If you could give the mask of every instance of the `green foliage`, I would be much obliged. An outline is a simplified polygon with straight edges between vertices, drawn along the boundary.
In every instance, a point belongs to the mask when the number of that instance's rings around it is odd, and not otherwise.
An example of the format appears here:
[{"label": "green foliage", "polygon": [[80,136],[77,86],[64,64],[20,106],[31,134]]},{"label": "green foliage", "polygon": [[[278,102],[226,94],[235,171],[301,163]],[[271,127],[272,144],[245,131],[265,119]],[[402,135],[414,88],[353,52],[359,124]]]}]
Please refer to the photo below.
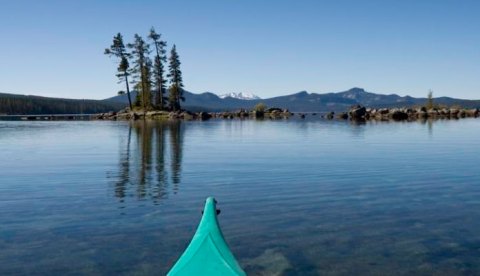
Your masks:
[{"label": "green foliage", "polygon": [[183,84],[182,73],[180,69],[180,61],[179,56],[176,50],[176,45],[173,46],[170,52],[169,63],[169,72],[167,76],[170,78],[169,98],[169,102],[171,109],[175,111],[181,109],[180,102],[185,100],[183,96]]},{"label": "green foliage", "polygon": [[178,100],[180,91],[181,91],[181,88],[178,87],[174,84],[172,84],[169,88],[169,94],[168,99],[170,106],[171,110],[176,111],[181,109],[180,104]]},{"label": "green foliage", "polygon": [[148,37],[152,42],[155,48],[156,54],[154,58],[153,70],[155,93],[155,106],[159,109],[164,109],[165,105],[165,99],[164,97],[166,79],[163,77],[164,73],[164,64],[166,61],[166,52],[165,48],[167,44],[166,41],[161,40],[161,34],[156,33],[152,26],[150,33]]},{"label": "green foliage", "polygon": [[427,97],[427,102],[426,107],[427,109],[431,109],[434,108],[433,95],[433,91],[431,90],[430,89]]},{"label": "green foliage", "polygon": [[267,108],[267,106],[263,103],[259,102],[261,103],[257,103],[259,104],[255,105],[254,110],[255,111],[264,113]]},{"label": "green foliage", "polygon": [[45,114],[87,114],[102,113],[112,111],[116,111],[124,108],[126,104],[114,102],[93,100],[78,100],[70,99],[52,98],[36,96],[30,96],[10,94],[4,94],[0,93],[0,114],[17,115],[22,115],[26,114],[30,115]]},{"label": "green foliage", "polygon": [[135,33],[134,39],[134,43],[130,43],[126,45],[131,49],[131,54],[134,61],[134,65],[130,72],[136,85],[135,86],[138,92],[139,97],[140,105],[144,110],[150,109],[151,105],[151,61],[148,55],[150,54],[149,44],[146,43],[142,37]]},{"label": "green foliage", "polygon": [[[152,108],[163,110],[166,106],[165,91],[166,91],[165,64],[167,60],[165,47],[167,46],[167,42],[161,39],[161,34],[156,33],[155,29],[152,27],[147,37],[149,42],[148,44],[140,35],[135,34],[133,43],[129,43],[125,46],[122,35],[119,33],[114,37],[112,46],[104,51],[106,55],[118,57],[119,61],[117,77],[125,82],[130,106],[132,108],[130,96],[128,76],[131,76],[131,80],[137,93],[135,105],[139,109],[148,110]],[[170,78],[168,92],[168,96],[170,109],[175,111],[181,109],[180,102],[185,100],[183,93],[183,84],[182,73],[180,69],[181,62],[174,44],[170,52],[167,77]],[[154,47],[155,53],[152,61],[150,57],[150,46]],[[126,51],[127,47],[130,51]]]},{"label": "green foliage", "polygon": [[120,82],[125,82],[129,103],[130,109],[132,106],[129,87],[128,77],[129,73],[128,74],[129,64],[128,59],[130,55],[126,50],[121,32],[114,36],[112,45],[108,49],[107,47],[103,53],[111,57],[113,56],[120,60],[117,68],[117,72],[116,76],[118,77]]}]

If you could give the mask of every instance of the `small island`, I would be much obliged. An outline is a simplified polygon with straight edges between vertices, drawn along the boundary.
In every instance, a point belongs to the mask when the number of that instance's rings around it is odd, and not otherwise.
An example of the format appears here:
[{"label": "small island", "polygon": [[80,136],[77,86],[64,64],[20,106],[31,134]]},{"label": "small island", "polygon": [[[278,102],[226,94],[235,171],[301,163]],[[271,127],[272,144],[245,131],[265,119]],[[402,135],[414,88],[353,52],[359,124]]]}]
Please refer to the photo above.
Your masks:
[{"label": "small island", "polygon": [[[118,65],[116,75],[120,81],[125,84],[125,91],[118,91],[119,95],[127,95],[129,106],[117,112],[112,111],[105,113],[96,114],[93,118],[97,120],[135,120],[142,119],[165,120],[171,119],[192,120],[207,120],[212,118],[229,119],[239,118],[244,119],[248,118],[259,119],[288,119],[295,115],[284,107],[269,107],[261,101],[252,108],[241,108],[234,111],[214,112],[199,111],[193,112],[182,108],[181,103],[185,101],[180,58],[175,43],[171,48],[168,59],[166,53],[167,42],[152,27],[146,39],[135,33],[133,42],[125,44],[121,32],[115,35],[111,46],[103,51],[107,56],[115,58]],[[424,105],[411,107],[368,107],[357,104],[352,105],[348,111],[336,113],[332,111],[318,112],[305,112],[297,113],[299,118],[304,119],[308,116],[316,116],[320,112],[320,117],[330,120],[336,119],[361,121],[370,120],[378,120],[411,121],[419,119],[453,119],[479,116],[479,108],[467,109],[460,106],[450,107],[444,105],[434,104],[433,92],[429,91],[428,98]],[[132,100],[130,85],[132,85],[136,96]],[[168,72],[165,77],[165,68],[168,60]]]}]

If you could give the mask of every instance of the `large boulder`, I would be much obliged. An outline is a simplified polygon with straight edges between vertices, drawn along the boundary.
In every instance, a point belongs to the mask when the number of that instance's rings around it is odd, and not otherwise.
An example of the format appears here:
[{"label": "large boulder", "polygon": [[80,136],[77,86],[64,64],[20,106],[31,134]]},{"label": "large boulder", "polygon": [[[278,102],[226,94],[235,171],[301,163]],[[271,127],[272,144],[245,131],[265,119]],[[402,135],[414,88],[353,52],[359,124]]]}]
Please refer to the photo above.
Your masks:
[{"label": "large boulder", "polygon": [[409,116],[407,115],[409,114],[403,111],[397,110],[395,111],[391,114],[391,116],[393,120],[407,120]]},{"label": "large boulder", "polygon": [[260,110],[254,110],[252,113],[252,115],[256,118],[263,118],[264,116],[264,112]]},{"label": "large boulder", "polygon": [[362,106],[358,105],[356,105],[352,107],[349,112],[350,117],[354,119],[364,118],[366,114],[366,108]]},{"label": "large boulder", "polygon": [[459,110],[457,109],[452,108],[451,110],[450,108],[450,113],[451,115],[455,115],[456,116],[459,112]]},{"label": "large boulder", "polygon": [[141,118],[141,114],[136,112],[133,112],[132,117],[134,120],[137,120]]},{"label": "large boulder", "polygon": [[338,113],[337,118],[346,120],[347,118],[348,120],[348,113],[344,112],[343,112],[339,114]]},{"label": "large boulder", "polygon": [[280,112],[284,112],[283,111],[281,108],[271,107],[273,108],[269,108],[264,112],[269,113],[271,113],[276,111]]},{"label": "large boulder", "polygon": [[174,111],[170,112],[168,115],[168,118],[173,119],[179,119],[180,117],[180,112],[172,112]]},{"label": "large boulder", "polygon": [[180,114],[180,118],[186,120],[191,120],[195,117],[194,116],[191,112],[187,111],[185,111]]},{"label": "large boulder", "polygon": [[146,114],[145,114],[147,118],[154,118],[161,117],[163,116],[168,117],[169,113],[165,111],[147,111]]},{"label": "large boulder", "polygon": [[390,110],[387,108],[382,108],[378,110],[378,113],[382,115],[385,115],[390,113]]},{"label": "large boulder", "polygon": [[211,114],[210,114],[206,112],[201,112],[197,115],[199,115],[198,117],[202,120],[208,120],[212,117]]},{"label": "large boulder", "polygon": [[117,117],[118,120],[128,120],[132,118],[133,117],[133,113],[128,112],[126,113],[118,113],[116,117]]},{"label": "large boulder", "polygon": [[466,111],[467,115],[467,116],[472,117],[478,117],[479,113],[479,111],[476,107],[475,109],[471,109]]}]

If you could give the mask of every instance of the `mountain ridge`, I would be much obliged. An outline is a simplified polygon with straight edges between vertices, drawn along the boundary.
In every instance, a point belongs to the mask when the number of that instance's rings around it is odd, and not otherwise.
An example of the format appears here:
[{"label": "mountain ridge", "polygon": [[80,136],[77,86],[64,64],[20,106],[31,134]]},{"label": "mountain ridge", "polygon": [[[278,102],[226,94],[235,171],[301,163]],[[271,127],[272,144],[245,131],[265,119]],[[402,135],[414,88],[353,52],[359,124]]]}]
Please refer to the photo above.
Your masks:
[{"label": "mountain ridge", "polygon": [[[310,93],[304,90],[292,94],[268,98],[260,99],[245,100],[229,97],[223,98],[211,92],[206,92],[198,94],[187,91],[183,92],[186,100],[182,104],[183,108],[190,109],[212,111],[224,111],[238,109],[251,109],[257,104],[261,102],[270,107],[286,108],[294,112],[327,112],[331,111],[338,112],[349,110],[350,106],[358,104],[365,106],[378,108],[387,107],[411,107],[425,104],[428,98],[417,98],[410,96],[400,96],[397,94],[382,94],[364,91],[366,90],[358,87],[354,87],[348,90],[340,92],[316,93]],[[468,108],[480,108],[480,100],[471,100],[459,99],[448,97],[439,97],[434,99],[434,103],[448,106],[455,105],[459,105]],[[122,95],[106,99],[110,101],[121,101],[126,102],[126,96]]]},{"label": "mountain ridge", "polygon": [[[411,107],[423,105],[427,102],[427,98],[417,98],[409,96],[400,96],[396,94],[380,94],[366,91],[362,88],[356,87],[340,92],[312,93],[302,90],[292,94],[262,99],[240,99],[229,97],[222,98],[217,94],[210,92],[206,92],[198,94],[185,91],[186,101],[182,103],[182,107],[191,111],[209,111],[214,112],[244,109],[251,109],[260,102],[270,107],[286,108],[293,112],[342,112],[347,110],[353,105],[359,104],[364,106],[377,108],[390,107]],[[0,114],[65,114],[97,113],[120,110],[128,105],[127,95],[119,95],[102,100],[67,99],[15,94],[0,93]],[[434,103],[448,106],[457,105],[466,108],[480,108],[480,100],[474,100],[458,99],[450,97],[439,97],[434,99]],[[132,98],[135,99],[136,92],[132,92]]]}]

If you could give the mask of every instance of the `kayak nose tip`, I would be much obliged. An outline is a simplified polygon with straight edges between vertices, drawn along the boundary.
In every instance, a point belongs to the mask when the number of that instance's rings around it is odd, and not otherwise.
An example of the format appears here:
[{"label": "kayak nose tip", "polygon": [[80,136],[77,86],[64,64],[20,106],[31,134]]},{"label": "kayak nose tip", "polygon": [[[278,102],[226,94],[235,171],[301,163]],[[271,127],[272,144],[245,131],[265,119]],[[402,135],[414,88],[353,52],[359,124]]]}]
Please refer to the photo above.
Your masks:
[{"label": "kayak nose tip", "polygon": [[211,202],[216,204],[217,202],[215,198],[211,196],[209,196],[208,198],[207,196],[206,203],[210,203]]}]

